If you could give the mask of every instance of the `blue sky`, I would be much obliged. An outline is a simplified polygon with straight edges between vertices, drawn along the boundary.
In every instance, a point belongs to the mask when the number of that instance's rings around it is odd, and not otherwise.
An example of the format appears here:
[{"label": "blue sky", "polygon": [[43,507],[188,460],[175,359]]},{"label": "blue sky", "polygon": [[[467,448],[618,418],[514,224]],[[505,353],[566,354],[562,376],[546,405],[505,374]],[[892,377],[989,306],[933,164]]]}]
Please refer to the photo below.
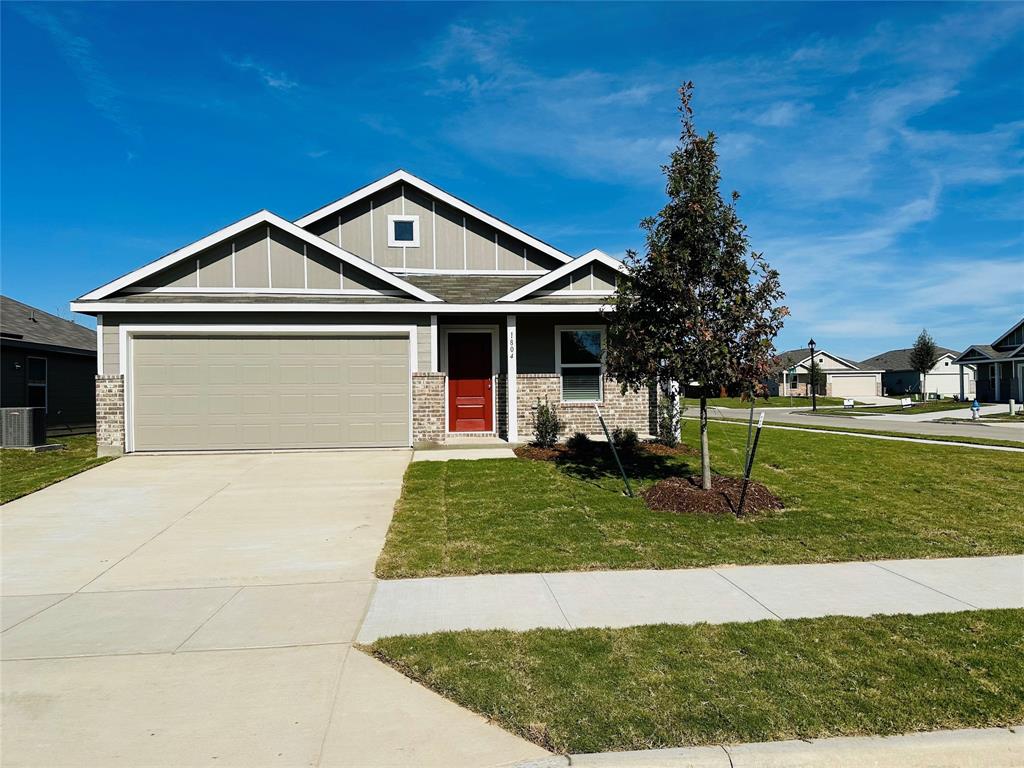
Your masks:
[{"label": "blue sky", "polygon": [[1024,312],[1024,4],[563,4],[43,4],[2,4],[2,290],[51,312],[103,282],[263,207],[292,219],[401,166],[575,255],[596,247],[616,255],[643,245],[637,222],[661,208],[664,194],[660,168],[679,135],[675,91],[682,80],[695,81],[698,126],[719,133],[724,185],[737,189],[753,246],[780,270],[792,315],[777,347],[801,346],[812,334],[820,345],[857,359],[910,344],[922,326],[951,348],[991,340]]}]

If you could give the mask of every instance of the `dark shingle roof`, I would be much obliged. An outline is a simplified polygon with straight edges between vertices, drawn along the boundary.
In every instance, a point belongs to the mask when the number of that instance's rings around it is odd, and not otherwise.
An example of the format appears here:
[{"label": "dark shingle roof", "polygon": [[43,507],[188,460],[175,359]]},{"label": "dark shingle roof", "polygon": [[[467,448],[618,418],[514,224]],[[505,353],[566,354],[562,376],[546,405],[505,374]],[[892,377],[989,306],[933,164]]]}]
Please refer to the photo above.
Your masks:
[{"label": "dark shingle roof", "polygon": [[537,279],[536,275],[520,276],[454,275],[404,275],[403,279],[449,303],[464,304],[474,304],[493,303],[499,298]]},{"label": "dark shingle roof", "polygon": [[35,308],[5,296],[0,296],[0,333],[3,339],[96,352],[96,331]]},{"label": "dark shingle roof", "polygon": [[[811,353],[809,348],[803,348],[785,351],[777,354],[775,370],[777,371],[797,365],[809,357]],[[855,361],[840,357],[819,347],[816,347],[816,353],[822,353],[846,363],[856,369],[869,370],[878,370],[859,364]]]},{"label": "dark shingle roof", "polygon": [[[910,362],[910,356],[913,348],[906,348],[887,351],[868,359],[861,361],[860,366],[888,371],[905,370],[912,370],[913,367]],[[954,350],[942,347],[936,347],[940,355],[948,354],[955,357],[959,354]]]}]

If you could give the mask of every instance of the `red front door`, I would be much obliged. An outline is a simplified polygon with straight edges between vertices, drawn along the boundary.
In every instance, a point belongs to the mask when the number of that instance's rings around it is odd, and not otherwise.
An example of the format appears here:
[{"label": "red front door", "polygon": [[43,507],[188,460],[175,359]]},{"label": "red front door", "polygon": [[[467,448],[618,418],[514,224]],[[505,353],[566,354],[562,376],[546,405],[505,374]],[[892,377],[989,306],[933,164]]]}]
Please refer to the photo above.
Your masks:
[{"label": "red front door", "polygon": [[448,351],[449,399],[449,432],[489,432],[493,430],[492,363],[491,333],[449,333],[447,347]]}]

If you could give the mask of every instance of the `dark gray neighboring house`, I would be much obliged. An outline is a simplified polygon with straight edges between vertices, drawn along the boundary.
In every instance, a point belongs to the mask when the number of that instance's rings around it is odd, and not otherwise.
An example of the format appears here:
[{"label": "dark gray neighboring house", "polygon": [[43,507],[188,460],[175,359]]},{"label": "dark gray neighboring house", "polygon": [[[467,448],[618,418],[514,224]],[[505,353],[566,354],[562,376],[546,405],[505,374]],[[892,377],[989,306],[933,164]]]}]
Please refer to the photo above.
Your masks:
[{"label": "dark gray neighboring house", "polygon": [[990,344],[982,344],[972,345],[952,362],[960,367],[973,366],[977,369],[976,380],[977,399],[982,402],[1007,402],[1012,398],[1018,403],[1024,402],[1024,318],[1021,318],[1009,329],[998,337]]},{"label": "dark gray neighboring house", "polygon": [[45,407],[47,412],[47,426],[49,434],[66,434],[91,431],[95,426],[96,335],[93,330],[35,308],[5,296],[0,297],[0,407]]},{"label": "dark gray neighboring house", "polygon": [[921,394],[922,386],[926,386],[929,394],[937,394],[943,397],[969,397],[975,394],[975,370],[973,366],[958,367],[954,362],[959,354],[954,350],[938,346],[939,357],[936,363],[928,373],[925,382],[921,375],[912,368],[910,360],[912,348],[890,350],[860,362],[860,366],[883,370],[882,381],[885,394],[892,395]]}]

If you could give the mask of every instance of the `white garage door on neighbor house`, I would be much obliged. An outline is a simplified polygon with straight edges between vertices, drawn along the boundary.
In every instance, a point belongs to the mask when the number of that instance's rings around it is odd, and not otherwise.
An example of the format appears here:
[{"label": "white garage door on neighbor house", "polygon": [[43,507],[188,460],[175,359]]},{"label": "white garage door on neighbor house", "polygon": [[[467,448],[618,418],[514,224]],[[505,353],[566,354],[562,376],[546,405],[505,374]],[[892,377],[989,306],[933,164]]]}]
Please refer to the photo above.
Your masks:
[{"label": "white garage door on neighbor house", "polygon": [[876,375],[868,375],[831,375],[832,395],[836,397],[876,396]]}]

